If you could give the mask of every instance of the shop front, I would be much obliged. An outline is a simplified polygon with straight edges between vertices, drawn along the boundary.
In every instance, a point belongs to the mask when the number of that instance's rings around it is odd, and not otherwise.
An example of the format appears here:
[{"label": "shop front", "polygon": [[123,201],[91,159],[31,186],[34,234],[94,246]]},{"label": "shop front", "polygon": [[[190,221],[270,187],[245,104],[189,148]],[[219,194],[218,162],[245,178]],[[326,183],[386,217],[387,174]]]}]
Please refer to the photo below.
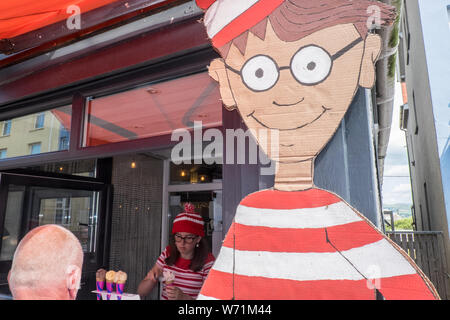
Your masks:
[{"label": "shop front", "polygon": [[[202,14],[192,1],[160,1],[171,5],[147,12],[145,17],[4,67],[0,71],[0,294],[6,298],[10,295],[6,279],[17,244],[28,231],[37,226],[52,223],[64,225],[79,238],[85,254],[82,283],[78,299],[95,299],[95,271],[99,268],[127,271],[128,275],[126,291],[136,293],[137,287],[168,243],[173,220],[185,202],[192,202],[205,221],[205,233],[213,253],[217,254],[241,199],[250,193],[273,186],[273,174],[261,172],[272,164],[262,161],[248,162],[251,138],[247,137],[244,144],[245,162],[238,161],[238,145],[206,138],[210,129],[226,138],[226,130],[246,129],[237,111],[228,111],[223,108],[217,83],[208,76],[207,65],[219,55],[212,49],[202,24],[198,22]],[[317,167],[316,184],[334,191],[363,212],[374,224],[379,224],[378,190],[371,133],[372,120],[370,92],[360,89],[346,119],[352,118],[353,126],[347,125],[345,120],[330,143],[316,160]],[[181,141],[180,136],[173,136],[179,129],[192,136],[190,152],[183,152],[181,162],[173,160],[173,150]],[[158,299],[159,292],[155,290],[147,299]],[[348,170],[356,164],[360,173]],[[200,141],[194,138],[199,131]],[[212,152],[211,143],[216,143]]]}]

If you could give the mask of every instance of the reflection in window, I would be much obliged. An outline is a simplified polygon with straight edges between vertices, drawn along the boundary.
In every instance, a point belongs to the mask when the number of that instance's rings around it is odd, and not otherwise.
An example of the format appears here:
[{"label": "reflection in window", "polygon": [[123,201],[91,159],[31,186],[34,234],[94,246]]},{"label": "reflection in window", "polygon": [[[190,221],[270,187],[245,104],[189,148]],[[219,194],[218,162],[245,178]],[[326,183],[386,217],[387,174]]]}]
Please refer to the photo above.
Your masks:
[{"label": "reflection in window", "polygon": [[1,149],[0,152],[0,159],[5,159],[7,155],[7,149]]},{"label": "reflection in window", "polygon": [[[52,224],[58,224],[70,230],[79,240],[85,253],[96,251],[96,240],[98,216],[98,205],[99,193],[91,191],[37,187],[29,187],[10,185],[8,192],[7,206],[0,252],[0,261],[8,261],[12,260],[16,248],[23,234],[22,226],[27,226],[33,228],[41,225]],[[30,212],[24,212],[24,201],[27,197],[30,203],[28,207]],[[22,221],[22,217],[27,217],[28,221]]]},{"label": "reflection in window", "polygon": [[214,163],[210,165],[205,163],[199,164],[183,164],[177,165],[172,162],[170,164],[170,184],[188,184],[207,183],[211,183],[220,182],[222,178],[222,165]]},{"label": "reflection in window", "polygon": [[39,203],[38,221],[38,225],[55,224],[61,225],[70,230],[80,241],[84,252],[94,252],[96,243],[97,222],[98,212],[98,192],[78,190],[56,189],[37,187],[33,189],[33,201]]},{"label": "reflection in window", "polygon": [[45,114],[46,113],[41,113],[36,116],[35,127],[33,128],[38,129],[44,128]]},{"label": "reflection in window", "polygon": [[40,154],[41,152],[41,144],[39,141],[38,143],[34,143],[30,144],[30,154]]},{"label": "reflection in window", "polygon": [[8,121],[4,121],[3,123],[2,136],[9,136],[11,131],[11,120],[6,120]]},{"label": "reflection in window", "polygon": [[11,158],[33,154],[38,154],[65,150],[69,149],[71,119],[72,115],[72,106],[64,106],[47,111],[16,118],[3,122],[3,127],[0,127],[1,131],[0,142],[0,150],[7,149],[6,158]]},{"label": "reflection in window", "polygon": [[15,250],[19,240],[20,234],[20,229],[22,221],[22,209],[24,201],[25,195],[25,186],[20,186],[10,185],[8,192],[7,205],[1,245],[0,261],[5,261],[12,260]]},{"label": "reflection in window", "polygon": [[108,96],[88,99],[86,107],[86,118],[84,143],[86,147],[137,139],[170,134],[176,129],[193,127],[194,121],[201,121],[204,127],[219,127],[222,123],[222,106],[217,83],[205,72],[164,82],[154,84]]},{"label": "reflection in window", "polygon": [[88,160],[80,160],[76,161],[62,162],[46,163],[39,166],[25,167],[26,170],[31,170],[37,172],[44,172],[59,173],[71,175],[90,177],[96,177],[97,162],[96,159],[90,159]]}]

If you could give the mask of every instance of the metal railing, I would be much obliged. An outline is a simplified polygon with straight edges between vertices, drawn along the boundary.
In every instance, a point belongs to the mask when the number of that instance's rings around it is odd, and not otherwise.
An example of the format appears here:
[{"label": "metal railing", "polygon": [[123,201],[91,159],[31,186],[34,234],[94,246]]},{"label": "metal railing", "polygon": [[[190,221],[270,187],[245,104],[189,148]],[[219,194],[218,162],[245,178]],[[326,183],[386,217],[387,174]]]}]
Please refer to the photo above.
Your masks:
[{"label": "metal railing", "polygon": [[444,246],[443,232],[439,231],[387,231],[386,235],[403,249],[416,263],[432,282],[442,299],[450,299],[450,278]]}]

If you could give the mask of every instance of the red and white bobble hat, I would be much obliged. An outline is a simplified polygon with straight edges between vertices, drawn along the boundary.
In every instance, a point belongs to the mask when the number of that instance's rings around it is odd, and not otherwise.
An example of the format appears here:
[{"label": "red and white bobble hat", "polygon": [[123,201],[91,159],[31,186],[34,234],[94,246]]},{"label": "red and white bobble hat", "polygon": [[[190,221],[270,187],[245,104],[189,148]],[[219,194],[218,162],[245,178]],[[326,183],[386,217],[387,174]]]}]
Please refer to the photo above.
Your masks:
[{"label": "red and white bobble hat", "polygon": [[214,47],[218,48],[226,44],[244,32],[256,25],[271,13],[285,1],[283,0],[196,0],[198,6],[202,9],[206,10],[204,20],[208,35],[212,41]]},{"label": "red and white bobble hat", "polygon": [[174,220],[172,230],[172,234],[179,232],[184,232],[194,234],[198,236],[204,237],[204,223],[203,219],[199,214],[195,212],[195,206],[191,203],[185,203],[184,208],[185,212],[178,214]]}]

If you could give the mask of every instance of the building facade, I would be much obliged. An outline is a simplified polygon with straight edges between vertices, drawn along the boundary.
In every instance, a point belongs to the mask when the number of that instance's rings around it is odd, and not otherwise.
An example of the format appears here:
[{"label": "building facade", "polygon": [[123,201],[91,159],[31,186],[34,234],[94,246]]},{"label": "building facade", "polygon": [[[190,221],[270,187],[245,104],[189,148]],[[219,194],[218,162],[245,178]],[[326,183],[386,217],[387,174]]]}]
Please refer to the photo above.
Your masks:
[{"label": "building facade", "polygon": [[429,1],[415,0],[404,1],[404,10],[401,25],[401,38],[399,56],[401,75],[407,89],[407,104],[402,107],[401,124],[406,133],[406,137],[413,195],[415,227],[417,231],[435,231],[442,232],[447,261],[450,266],[450,242],[449,238],[450,218],[450,165],[449,146],[450,128],[449,124],[450,116],[450,92],[449,88],[450,78],[450,61],[448,53],[450,49],[450,32],[449,19],[450,1],[446,0]]}]

